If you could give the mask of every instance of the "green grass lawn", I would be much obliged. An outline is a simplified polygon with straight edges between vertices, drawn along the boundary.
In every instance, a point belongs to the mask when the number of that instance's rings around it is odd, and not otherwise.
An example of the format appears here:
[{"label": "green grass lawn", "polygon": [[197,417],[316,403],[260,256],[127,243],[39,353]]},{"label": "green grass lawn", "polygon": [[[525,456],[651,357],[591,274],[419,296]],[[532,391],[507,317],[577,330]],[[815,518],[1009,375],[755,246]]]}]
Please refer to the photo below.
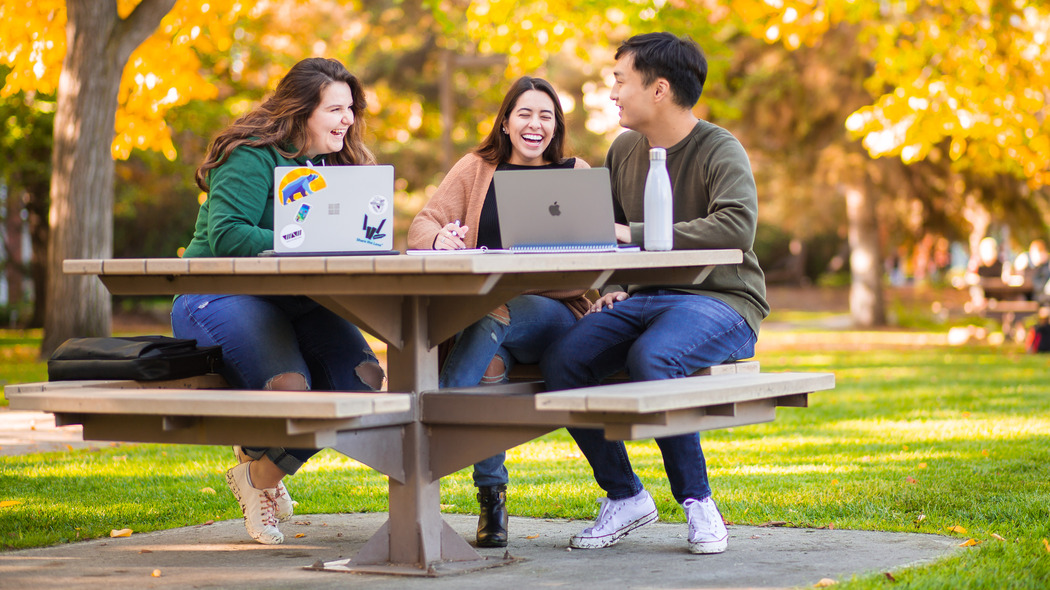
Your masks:
[{"label": "green grass lawn", "polygon": [[[837,389],[812,395],[808,409],[781,408],[776,422],[702,434],[716,500],[732,523],[755,525],[781,520],[789,526],[935,533],[977,545],[933,565],[895,572],[896,583],[882,575],[842,582],[841,588],[1050,588],[1050,357],[1023,354],[1018,347],[879,346],[877,338],[853,337],[849,345],[829,347],[840,335],[814,333],[825,345],[765,346],[758,354],[764,370],[833,371],[837,377]],[[234,459],[228,448],[154,445],[121,445],[100,450],[0,458],[0,548],[9,549],[40,546],[108,535],[111,529],[130,528],[138,532],[197,524],[210,520],[240,518],[239,510],[221,475]],[[600,492],[577,448],[563,430],[509,451],[509,507],[513,515],[593,519]],[[379,474],[332,451],[324,451],[286,483],[304,513],[386,510],[386,482]],[[671,498],[656,445],[648,441],[629,443],[629,451],[640,477],[656,498],[663,521],[684,522],[682,510]],[[9,382],[44,379],[42,364],[27,359],[22,348],[34,345],[10,333],[10,340],[0,340],[0,376]],[[476,502],[468,470],[442,479],[442,501],[445,512],[476,513]]]}]

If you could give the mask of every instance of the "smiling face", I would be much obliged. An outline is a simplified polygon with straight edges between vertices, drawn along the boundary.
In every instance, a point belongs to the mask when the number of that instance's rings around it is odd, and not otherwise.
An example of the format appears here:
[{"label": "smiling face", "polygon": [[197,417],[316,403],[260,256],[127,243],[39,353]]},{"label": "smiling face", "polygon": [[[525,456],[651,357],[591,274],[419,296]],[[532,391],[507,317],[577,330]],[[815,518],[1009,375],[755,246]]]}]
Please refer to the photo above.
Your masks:
[{"label": "smiling face", "polygon": [[322,154],[337,152],[342,149],[347,131],[354,123],[354,116],[352,111],[353,97],[349,86],[346,82],[337,81],[329,84],[321,91],[321,100],[307,121],[307,137],[306,156],[312,158]]},{"label": "smiling face", "polygon": [[512,150],[508,162],[515,165],[536,166],[550,163],[545,160],[543,155],[554,136],[556,126],[554,102],[549,95],[539,90],[529,90],[520,96],[504,122],[503,127],[511,142]]},{"label": "smiling face", "polygon": [[652,115],[654,84],[645,85],[643,75],[634,68],[634,56],[628,52],[617,61],[613,69],[614,83],[609,97],[619,107],[620,123],[623,127],[644,133],[645,125]]}]

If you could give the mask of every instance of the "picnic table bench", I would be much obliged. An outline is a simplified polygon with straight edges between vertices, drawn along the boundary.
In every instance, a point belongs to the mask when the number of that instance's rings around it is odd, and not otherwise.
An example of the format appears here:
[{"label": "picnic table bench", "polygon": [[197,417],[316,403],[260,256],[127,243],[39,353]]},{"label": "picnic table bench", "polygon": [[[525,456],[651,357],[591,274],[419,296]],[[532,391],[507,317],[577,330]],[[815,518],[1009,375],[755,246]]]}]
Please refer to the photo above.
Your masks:
[{"label": "picnic table bench", "polygon": [[1023,342],[1025,334],[1025,319],[1038,313],[1043,304],[1029,299],[1033,291],[1033,287],[1030,281],[1016,282],[1009,282],[997,277],[979,277],[976,286],[980,294],[974,297],[970,304],[973,310],[983,317],[992,318],[1001,324],[1003,333]]},{"label": "picnic table bench", "polygon": [[233,391],[215,375],[168,382],[106,381],[12,385],[4,389],[12,408],[54,412],[61,424],[84,424],[84,438],[175,443],[331,447],[389,476],[389,520],[353,558],[324,563],[324,570],[427,575],[454,573],[507,563],[514,558],[483,558],[440,518],[440,478],[497,453],[564,426],[601,427],[611,439],[639,439],[774,420],[777,406],[803,407],[809,393],[835,387],[832,373],[761,373],[757,362],[729,363],[683,379],[641,383],[615,383],[564,391],[545,392],[541,380],[525,379],[502,385],[438,390],[436,345],[511,297],[534,288],[598,288],[609,282],[664,283],[670,276],[682,283],[701,283],[713,265],[739,262],[740,251],[685,251],[604,255],[551,254],[426,257],[385,256],[344,259],[314,259],[175,261],[67,261],[66,271],[98,275],[115,294],[239,293],[254,294],[293,293],[309,295],[388,343],[388,393]]}]

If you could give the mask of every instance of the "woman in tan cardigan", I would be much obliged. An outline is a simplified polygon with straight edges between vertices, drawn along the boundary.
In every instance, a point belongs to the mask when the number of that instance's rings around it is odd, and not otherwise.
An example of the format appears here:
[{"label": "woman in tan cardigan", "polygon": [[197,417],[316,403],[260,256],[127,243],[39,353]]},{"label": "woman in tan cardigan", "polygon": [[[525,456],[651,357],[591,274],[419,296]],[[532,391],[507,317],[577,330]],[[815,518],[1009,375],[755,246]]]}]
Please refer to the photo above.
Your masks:
[{"label": "woman in tan cardigan", "polygon": [[[525,76],[517,80],[505,97],[491,132],[475,150],[462,158],[446,176],[429,202],[415,217],[409,229],[408,247],[412,249],[433,249],[502,248],[493,181],[494,171],[554,168],[588,168],[588,164],[580,158],[563,158],[565,127],[564,116],[557,94],[548,81]],[[512,363],[537,364],[545,349],[586,312],[590,304],[582,291],[545,291],[518,296],[463,331],[456,338],[442,368],[440,387],[460,387],[503,382]],[[475,464],[473,477],[481,507],[477,535],[477,545],[485,547],[507,546],[507,515],[505,504],[508,473],[504,466],[505,452]]]}]

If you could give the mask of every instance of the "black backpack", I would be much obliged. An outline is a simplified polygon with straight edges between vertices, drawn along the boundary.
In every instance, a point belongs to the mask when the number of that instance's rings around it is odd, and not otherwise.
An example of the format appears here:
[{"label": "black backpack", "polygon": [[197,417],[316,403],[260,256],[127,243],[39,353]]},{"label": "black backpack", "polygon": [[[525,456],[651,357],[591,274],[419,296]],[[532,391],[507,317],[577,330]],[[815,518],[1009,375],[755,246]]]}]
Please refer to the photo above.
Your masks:
[{"label": "black backpack", "polygon": [[1050,352],[1050,323],[1040,323],[1029,328],[1026,338],[1026,351],[1033,353]]},{"label": "black backpack", "polygon": [[177,379],[216,372],[221,365],[221,346],[197,347],[196,340],[175,338],[164,336],[136,336],[132,337],[103,337],[70,339],[61,344],[48,361],[48,381],[108,379],[155,380]]}]

